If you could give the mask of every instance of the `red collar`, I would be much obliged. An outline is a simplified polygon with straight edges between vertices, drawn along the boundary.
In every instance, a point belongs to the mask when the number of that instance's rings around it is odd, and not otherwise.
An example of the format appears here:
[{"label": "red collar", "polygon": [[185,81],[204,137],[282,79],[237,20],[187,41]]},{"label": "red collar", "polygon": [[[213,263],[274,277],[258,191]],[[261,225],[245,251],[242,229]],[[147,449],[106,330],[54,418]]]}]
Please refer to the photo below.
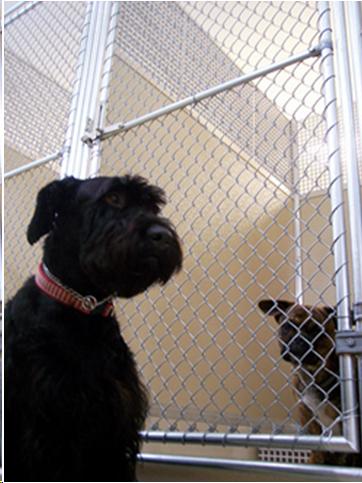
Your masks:
[{"label": "red collar", "polygon": [[83,313],[89,315],[96,311],[96,312],[105,317],[112,315],[114,308],[111,296],[103,300],[99,301],[93,296],[83,296],[72,289],[63,285],[55,276],[50,273],[45,264],[41,263],[35,276],[35,280],[37,287],[50,297],[65,305],[70,306]]}]

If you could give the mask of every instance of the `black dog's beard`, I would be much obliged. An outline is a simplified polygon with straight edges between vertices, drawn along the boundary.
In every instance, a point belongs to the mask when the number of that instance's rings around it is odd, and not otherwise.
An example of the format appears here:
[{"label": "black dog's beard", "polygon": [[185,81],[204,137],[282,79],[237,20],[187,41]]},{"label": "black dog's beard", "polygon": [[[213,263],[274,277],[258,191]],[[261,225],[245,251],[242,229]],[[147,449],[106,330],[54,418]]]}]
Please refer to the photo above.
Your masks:
[{"label": "black dog's beard", "polygon": [[[161,222],[173,235],[166,246],[159,248],[155,247],[144,235],[147,228],[152,223],[134,224],[111,220],[105,227],[104,223],[102,228],[94,229],[81,246],[80,261],[83,271],[88,275],[92,282],[108,295],[113,294],[122,297],[129,298],[144,291],[152,285],[158,283],[163,284],[167,282],[175,272],[180,271],[182,260],[181,250],[177,235],[171,226],[165,220]],[[159,219],[156,224],[160,224]]]}]

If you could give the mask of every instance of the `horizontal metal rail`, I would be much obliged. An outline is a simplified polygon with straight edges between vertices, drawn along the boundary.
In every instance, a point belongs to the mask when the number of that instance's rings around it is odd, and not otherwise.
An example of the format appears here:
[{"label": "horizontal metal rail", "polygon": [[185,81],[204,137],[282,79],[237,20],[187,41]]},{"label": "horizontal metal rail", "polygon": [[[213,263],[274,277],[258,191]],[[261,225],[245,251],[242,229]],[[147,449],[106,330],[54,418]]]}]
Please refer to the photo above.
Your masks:
[{"label": "horizontal metal rail", "polygon": [[189,106],[194,105],[203,100],[214,96],[256,79],[287,67],[298,62],[304,61],[309,58],[319,56],[321,52],[321,46],[318,45],[302,53],[290,57],[280,62],[278,62],[233,79],[195,94],[174,103],[168,105],[127,122],[116,123],[102,129],[98,127],[95,133],[86,133],[82,140],[90,145],[96,140],[103,140],[129,130],[133,128],[154,120],[160,117]]},{"label": "horizontal metal rail", "polygon": [[21,1],[23,2],[18,2],[15,6],[11,8],[6,12],[4,14],[4,27],[6,27],[16,20],[21,16],[30,10],[34,8],[37,4],[42,3],[39,1]]},{"label": "horizontal metal rail", "polygon": [[289,475],[298,476],[335,477],[337,481],[360,481],[362,477],[362,469],[336,466],[320,465],[308,465],[281,463],[271,463],[263,461],[238,460],[228,459],[172,455],[158,454],[142,453],[138,455],[138,460],[143,463],[151,463],[173,465],[191,466],[197,468],[211,468],[218,469],[266,473],[273,472],[288,473]]},{"label": "horizontal metal rail", "polygon": [[341,452],[355,452],[359,449],[351,444],[352,443],[343,436],[330,436],[302,435],[291,435],[279,434],[275,435],[267,434],[218,433],[178,432],[156,431],[144,431],[140,433],[145,442],[179,443],[186,444],[192,444],[211,445],[257,447],[261,446],[276,447],[287,447],[293,449],[316,449]]},{"label": "horizontal metal rail", "polygon": [[45,157],[31,162],[13,170],[9,171],[4,174],[4,179],[7,179],[12,177],[23,173],[29,170],[40,166],[49,162],[54,161],[58,159],[62,156],[62,152],[56,152]]}]

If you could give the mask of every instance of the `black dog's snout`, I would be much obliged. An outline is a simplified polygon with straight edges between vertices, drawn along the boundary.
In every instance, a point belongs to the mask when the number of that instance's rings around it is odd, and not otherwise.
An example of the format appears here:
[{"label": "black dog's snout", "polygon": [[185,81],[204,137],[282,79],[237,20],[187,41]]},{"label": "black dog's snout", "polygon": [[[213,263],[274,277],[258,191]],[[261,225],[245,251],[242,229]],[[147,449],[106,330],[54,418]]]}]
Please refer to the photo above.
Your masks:
[{"label": "black dog's snout", "polygon": [[166,243],[172,239],[172,234],[170,230],[162,225],[161,225],[156,224],[152,225],[147,229],[146,234],[147,238],[153,242],[159,244]]}]

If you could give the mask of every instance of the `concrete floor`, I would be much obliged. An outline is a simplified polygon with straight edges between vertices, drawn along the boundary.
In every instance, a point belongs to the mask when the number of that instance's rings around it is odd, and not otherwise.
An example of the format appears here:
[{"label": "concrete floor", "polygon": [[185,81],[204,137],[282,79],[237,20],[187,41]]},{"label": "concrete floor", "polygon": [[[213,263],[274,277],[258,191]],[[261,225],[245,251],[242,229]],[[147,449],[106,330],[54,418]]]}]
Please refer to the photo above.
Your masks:
[{"label": "concrete floor", "polygon": [[320,482],[327,481],[362,481],[362,476],[354,478],[346,478],[346,476],[328,475],[330,476],[310,475],[304,475],[293,472],[289,472],[241,471],[218,469],[188,467],[184,466],[170,465],[151,463],[139,463],[138,476],[139,481],[148,482],[221,482],[247,481],[252,482],[256,481],[273,482],[279,482],[290,481],[288,482],[316,481]]},{"label": "concrete floor", "polygon": [[[327,481],[362,481],[362,469],[351,469],[340,467],[319,467],[323,472],[327,471],[327,474],[309,472],[311,468],[306,468],[306,465],[294,465],[292,472],[290,467],[281,463],[270,463],[258,461],[257,450],[252,448],[208,446],[154,443],[144,443],[142,450],[144,461],[140,461],[138,467],[138,480],[146,482],[162,481],[173,482],[186,482],[251,481],[277,482],[292,481],[316,481],[320,482]],[[215,458],[220,461],[231,460],[243,463],[236,469],[214,468],[202,466],[206,458]],[[194,458],[200,466],[176,465],[172,459],[176,457],[179,463],[179,457]],[[167,462],[158,462],[161,457],[167,458]],[[351,470],[356,474],[351,477]],[[157,462],[154,461],[157,457]]]}]

